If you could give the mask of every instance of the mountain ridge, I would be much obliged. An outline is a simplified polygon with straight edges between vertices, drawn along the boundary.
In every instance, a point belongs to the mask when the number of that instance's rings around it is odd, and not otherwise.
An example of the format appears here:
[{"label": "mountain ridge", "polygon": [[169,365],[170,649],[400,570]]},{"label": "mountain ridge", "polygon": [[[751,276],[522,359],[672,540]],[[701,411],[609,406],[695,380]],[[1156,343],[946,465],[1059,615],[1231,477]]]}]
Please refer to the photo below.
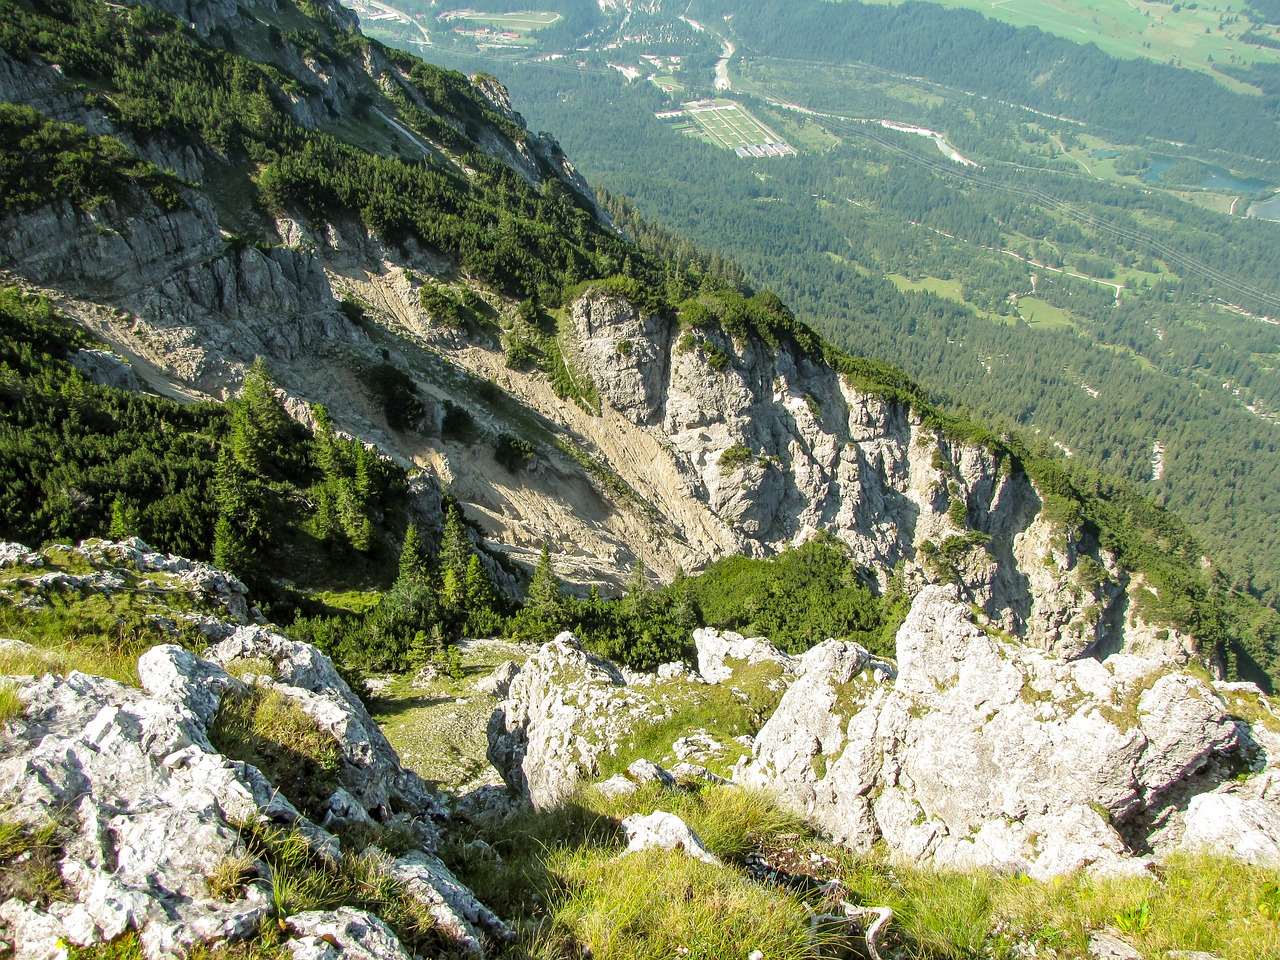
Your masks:
[{"label": "mountain ridge", "polygon": [[[1193,651],[1184,633],[1201,634],[1199,655],[1222,664],[1241,641],[1220,627],[1213,638],[1184,609],[1170,631],[1170,582],[1124,571],[1136,559],[1100,542],[1071,485],[1053,471],[1032,482],[1013,446],[937,414],[914,386],[888,369],[831,352],[770,295],[743,296],[702,279],[699,287],[624,244],[550,140],[526,136],[498,85],[482,76],[476,85],[358,40],[350,18],[320,5],[310,21],[290,5],[265,2],[255,10],[280,24],[254,23],[237,43],[247,49],[261,28],[292,30],[283,61],[297,71],[292,86],[216,47],[189,43],[146,7],[132,8],[150,42],[212,69],[255,76],[258,120],[240,127],[195,110],[183,147],[136,133],[153,122],[131,79],[115,121],[87,105],[114,101],[63,79],[72,66],[18,65],[12,54],[23,46],[9,34],[5,93],[143,140],[208,186],[177,183],[171,211],[134,182],[107,203],[35,202],[8,214],[1,244],[13,278],[53,294],[60,306],[165,379],[170,390],[225,397],[256,355],[268,357],[294,415],[310,423],[310,404],[322,401],[343,430],[377,443],[406,467],[424,468],[469,506],[492,546],[531,560],[542,542],[555,543],[569,578],[619,585],[637,560],[666,577],[732,552],[770,553],[829,528],[883,586],[893,565],[906,560],[912,585],[954,579],[1002,627],[1074,654],[1123,648],[1127,633],[1184,661]],[[331,135],[302,133],[321,118],[350,134],[349,109],[378,115],[361,84],[390,90],[390,103],[432,155],[403,162],[404,128],[384,128],[385,156],[367,155]],[[436,411],[415,430],[398,430],[366,385],[374,369],[394,368]],[[471,442],[428,438],[456,406],[496,442],[518,437],[537,457],[509,470]],[[239,7],[179,7],[196,17],[193,33],[216,39],[247,16]],[[562,293],[547,284],[585,268],[605,292]],[[564,399],[596,390],[617,416],[599,416]],[[513,351],[523,343],[554,377],[523,373]],[[438,220],[405,202],[438,189],[465,191],[432,200]],[[526,406],[507,408],[485,384],[500,378]],[[461,326],[440,305],[463,294],[471,290]],[[1268,661],[1265,621],[1245,655]],[[61,27],[66,60],[76,61],[75,28]],[[344,44],[365,50],[358,68],[341,65]],[[497,188],[519,204],[517,211],[494,208]],[[487,218],[491,229],[458,217],[460,208]],[[251,241],[229,233],[223,220],[248,228]],[[237,142],[245,158],[212,149]],[[547,216],[571,231],[558,240]],[[102,86],[115,68],[94,66]]]}]

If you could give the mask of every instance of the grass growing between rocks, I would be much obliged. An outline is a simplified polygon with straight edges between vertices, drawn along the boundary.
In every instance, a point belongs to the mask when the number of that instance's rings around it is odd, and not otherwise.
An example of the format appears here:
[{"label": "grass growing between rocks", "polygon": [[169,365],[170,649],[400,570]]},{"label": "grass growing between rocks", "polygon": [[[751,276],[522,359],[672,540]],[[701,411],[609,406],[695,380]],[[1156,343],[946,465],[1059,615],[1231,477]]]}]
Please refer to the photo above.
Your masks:
[{"label": "grass growing between rocks", "polygon": [[439,929],[427,906],[410,895],[402,884],[388,876],[385,869],[386,855],[352,846],[334,863],[316,855],[300,834],[266,824],[254,824],[244,830],[248,856],[266,863],[275,916],[274,924],[283,932],[287,918],[294,914],[312,910],[327,910],[345,906],[370,912],[387,923],[412,956],[450,957],[457,948],[454,942]]},{"label": "grass growing between rocks", "polygon": [[698,757],[696,761],[716,773],[728,777],[736,760],[746,752],[733,738],[757,733],[776,708],[784,690],[781,667],[775,663],[748,664],[731,660],[733,679],[720,684],[692,684],[682,679],[640,688],[647,695],[665,699],[674,709],[669,717],[655,722],[639,721],[620,744],[617,752],[599,759],[601,780],[623,771],[636,759],[645,758],[661,764],[670,764],[676,759],[671,752],[673,741],[696,732],[706,732],[726,749],[723,755]]},{"label": "grass growing between rocks", "polygon": [[477,691],[475,686],[505,660],[523,661],[533,649],[502,640],[463,640],[454,647],[460,654],[459,677],[440,670],[431,678],[411,674],[376,679],[373,694],[365,697],[370,711],[405,765],[442,789],[460,792],[501,781],[485,757],[488,745],[486,726],[498,700],[495,696]]},{"label": "grass growing between rocks", "polygon": [[[881,938],[881,955],[902,960],[1019,960],[1030,956],[1088,960],[1090,935],[1104,931],[1133,945],[1147,960],[1164,959],[1169,951],[1204,951],[1223,960],[1247,960],[1280,956],[1280,873],[1212,856],[1176,856],[1145,877],[1093,877],[1083,873],[1046,883],[1012,875],[939,871],[893,862],[881,853],[857,854],[827,843],[764,794],[719,786],[677,794],[649,785],[633,796],[608,800],[586,787],[558,810],[526,813],[498,824],[474,827],[445,851],[461,878],[518,930],[519,940],[507,956],[552,960],[589,955],[598,958],[742,957],[759,948],[767,958],[861,957],[861,930],[837,923],[811,932],[809,911],[840,913],[837,902],[893,908],[894,915]],[[657,809],[678,814],[725,864],[717,868],[676,853],[649,852],[618,859],[625,845],[619,826],[620,818]],[[756,852],[793,875],[842,882],[843,893],[827,899],[748,879],[742,866]],[[473,853],[463,842],[475,835],[488,841],[501,860]]]},{"label": "grass growing between rocks", "polygon": [[58,863],[62,856],[62,834],[57,825],[51,822],[33,825],[0,817],[0,903],[15,898],[43,906],[59,896],[63,885]]},{"label": "grass growing between rocks", "polygon": [[[843,947],[839,931],[821,929],[814,935],[805,905],[797,894],[747,879],[738,867],[745,855],[757,849],[765,836],[801,829],[800,822],[756,792],[722,789],[666,794],[651,784],[634,796],[608,800],[586,787],[555,811],[528,812],[473,832],[491,844],[496,857],[474,853],[459,836],[444,853],[461,877],[518,931],[519,939],[508,955],[546,960],[586,956],[602,960],[744,957],[757,948],[767,957],[786,960],[847,955],[830,950]],[[618,819],[636,812],[649,813],[658,808],[681,815],[726,866],[708,865],[677,852],[651,851],[618,859],[626,847]]]},{"label": "grass growing between rocks", "polygon": [[1026,944],[1036,945],[1039,957],[1052,948],[1060,958],[1087,958],[1090,935],[1103,931],[1127,941],[1148,958],[1164,958],[1169,951],[1204,951],[1224,960],[1280,956],[1280,871],[1258,868],[1220,857],[1177,855],[1144,877],[1094,877],[1083,872],[1044,883],[1020,876],[943,871],[893,864],[879,855],[861,856],[811,840],[832,863],[831,868],[859,902],[888,905],[894,909],[894,934],[907,948],[906,956],[951,960],[985,955],[1002,960],[1026,956]]},{"label": "grass growing between rocks", "polygon": [[144,587],[136,575],[126,570],[115,570],[124,583],[101,591],[68,587],[33,588],[30,577],[54,573],[79,576],[93,573],[94,567],[80,555],[52,550],[47,551],[48,566],[35,571],[6,569],[0,582],[0,636],[20,642],[16,645],[0,646],[0,674],[21,675],[65,674],[75,670],[137,686],[136,660],[147,648],[160,643],[176,643],[199,651],[206,642],[193,625],[180,617],[196,608],[194,601],[184,590],[161,585],[166,576],[158,573]]},{"label": "grass growing between rocks", "polygon": [[[259,937],[251,940],[234,943],[220,943],[212,945],[194,945],[186,950],[183,960],[290,960],[292,953],[273,937]],[[131,931],[113,941],[89,947],[67,946],[66,960],[147,960],[137,932]]]},{"label": "grass growing between rocks", "polygon": [[8,722],[22,715],[25,709],[25,705],[18,693],[17,687],[8,681],[0,680],[0,733]]},{"label": "grass growing between rocks", "polygon": [[649,851],[629,856],[625,864],[589,855],[562,853],[552,858],[548,866],[558,875],[561,887],[554,917],[555,927],[590,947],[590,956],[604,960],[660,960],[677,957],[717,960],[728,957],[743,957],[755,950],[778,960],[800,960],[820,956],[803,905],[795,898],[739,878],[731,870],[703,863],[678,853]]},{"label": "grass growing between rocks", "polygon": [[254,683],[242,692],[230,691],[223,697],[209,730],[210,741],[221,754],[254,765],[302,811],[317,820],[321,818],[327,800],[336,788],[340,754],[338,742],[293,700],[278,690]]}]

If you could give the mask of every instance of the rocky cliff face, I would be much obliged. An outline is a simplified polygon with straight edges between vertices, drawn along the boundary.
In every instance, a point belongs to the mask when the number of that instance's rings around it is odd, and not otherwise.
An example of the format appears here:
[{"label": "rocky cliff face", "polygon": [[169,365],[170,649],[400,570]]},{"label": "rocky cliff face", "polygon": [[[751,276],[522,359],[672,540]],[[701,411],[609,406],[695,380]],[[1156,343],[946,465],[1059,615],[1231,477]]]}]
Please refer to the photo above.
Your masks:
[{"label": "rocky cliff face", "polygon": [[[838,372],[786,342],[776,349],[758,340],[738,341],[715,328],[688,331],[608,293],[593,292],[573,304],[572,315],[582,357],[607,404],[635,428],[657,438],[667,456],[671,480],[723,525],[737,550],[759,554],[782,549],[824,530],[846,542],[858,562],[883,572],[905,560],[917,584],[954,578],[993,621],[1042,647],[1075,656],[1124,646],[1127,633],[1143,630],[1137,618],[1127,615],[1130,581],[1109,556],[1045,519],[1039,494],[1027,476],[980,447],[954,442],[905,408],[852,388]],[[730,359],[722,370],[714,369],[694,342],[709,342]],[[1159,653],[1184,662],[1188,654],[1174,637]],[[1081,570],[1081,558],[1091,560],[1092,580]]]},{"label": "rocky cliff face", "polygon": [[[606,292],[590,291],[569,307],[562,345],[578,376],[596,385],[603,409],[590,412],[557,398],[542,375],[511,372],[488,334],[469,337],[434,320],[417,297],[426,277],[449,276],[453,265],[410,240],[390,244],[347,217],[312,224],[299,215],[267,221],[212,189],[180,188],[186,208],[167,212],[138,189],[88,212],[61,202],[8,215],[0,224],[0,258],[13,280],[45,292],[129,359],[147,386],[180,398],[229,396],[254,356],[265,356],[300,417],[310,402],[324,402],[339,426],[446,484],[481,524],[492,547],[525,558],[549,541],[570,581],[621,584],[637,558],[664,576],[733,553],[766,555],[825,530],[844,540],[857,560],[881,577],[901,561],[913,591],[930,582],[957,582],[994,623],[1042,647],[1075,656],[1133,648],[1185,662],[1190,641],[1141,621],[1131,599],[1140,588],[1105,552],[1046,521],[1040,496],[1028,478],[980,447],[954,442],[902,407],[855,389],[827,364],[791,345],[734,339],[715,326],[691,331]],[[373,49],[362,63],[318,64],[287,43],[273,64],[294,78],[293,118],[309,129],[349,115],[356,97],[387,90],[429,109],[398,67]],[[475,85],[506,125],[439,117],[538,186],[552,179],[590,200],[590,191],[551,139],[527,135],[501,86],[481,77]],[[488,445],[390,429],[362,380],[381,362],[411,372],[424,396],[471,413]],[[51,66],[0,56],[0,95],[99,133],[121,133]],[[158,137],[141,144],[121,134],[140,154],[190,180],[214,182],[224,158]],[[163,6],[209,36],[250,16],[275,17],[275,3],[256,6],[173,2]],[[443,152],[395,123],[390,100],[367,115],[369,136],[428,157]],[[504,432],[533,440],[538,460],[517,476],[493,463],[492,440]],[[491,290],[480,290],[488,308],[505,323],[515,305]],[[274,242],[245,243],[228,237],[256,217],[256,229]],[[342,311],[340,297],[363,303],[363,319],[354,324]],[[524,406],[514,405],[467,376],[494,383]],[[728,362],[710,365],[708,348]]]}]

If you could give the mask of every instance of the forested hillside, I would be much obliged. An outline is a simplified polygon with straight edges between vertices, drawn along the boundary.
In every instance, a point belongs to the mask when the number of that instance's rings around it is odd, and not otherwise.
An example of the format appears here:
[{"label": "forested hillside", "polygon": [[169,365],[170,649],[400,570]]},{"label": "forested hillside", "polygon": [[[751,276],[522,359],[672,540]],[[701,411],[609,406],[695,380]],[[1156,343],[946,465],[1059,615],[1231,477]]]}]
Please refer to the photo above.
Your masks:
[{"label": "forested hillside", "polygon": [[[1279,230],[1268,222],[1227,217],[1208,191],[1146,188],[1137,176],[1120,176],[1096,136],[1069,124],[1057,124],[939,87],[915,85],[861,64],[832,68],[754,56],[732,67],[740,98],[795,141],[813,146],[783,163],[747,162],[699,141],[676,136],[651,116],[670,105],[661,90],[596,73],[489,62],[523,96],[519,104],[539,125],[555,129],[595,182],[635,198],[641,211],[744,266],[753,282],[775,288],[799,313],[845,349],[898,363],[932,390],[976,417],[1030,430],[1033,443],[1105,472],[1120,474],[1183,513],[1204,537],[1222,545],[1233,582],[1274,600],[1280,571],[1277,510],[1278,329],[1227,305],[1270,316],[1280,292]],[[886,117],[943,131],[963,154],[984,161],[982,169],[960,168],[919,138],[843,118]],[[769,98],[823,112],[803,115],[772,106]],[[739,14],[732,29],[740,32],[751,18]]]},{"label": "forested hillside", "polygon": [[[507,369],[543,371],[559,396],[592,410],[600,398],[576,376],[564,309],[594,282],[675,327],[714,377],[740,362],[735,344],[780,346],[915,415],[941,435],[986,449],[1034,478],[1053,517],[1147,578],[1153,614],[1198,638],[1203,654],[1242,671],[1275,671],[1276,615],[1254,604],[1216,570],[1199,570],[1202,548],[1176,519],[1089,470],[1075,476],[1044,454],[1050,444],[1010,433],[1012,419],[1045,431],[1043,415],[1011,416],[1011,392],[991,396],[1006,420],[989,427],[945,412],[891,362],[915,360],[939,332],[979,339],[978,314],[948,298],[902,292],[859,263],[895,263],[893,218],[849,223],[838,218],[912,194],[916,179],[858,205],[818,185],[825,171],[798,160],[799,181],[776,180],[687,141],[653,142],[650,157],[690,157],[722,171],[725,196],[704,195],[691,214],[718,200],[717,236],[709,217],[695,234],[743,258],[756,286],[775,286],[836,331],[837,306],[896,348],[871,361],[825,344],[774,293],[735,289],[737,267],[652,230],[621,204],[614,209],[643,242],[637,247],[597,217],[591,196],[555,167],[558,155],[464,77],[368,42],[326,8],[279,6],[280,24],[253,27],[233,40],[215,30],[207,40],[153,8],[121,10],[79,0],[49,10],[5,0],[0,45],[12,62],[57,61],[75,106],[61,116],[96,110],[109,137],[24,107],[4,109],[6,215],[10,224],[63,201],[79,214],[216,210],[243,233],[217,238],[223,255],[304,253],[270,239],[279,221],[299,215],[314,223],[355,222],[390,245],[419,245],[447,263],[447,282],[417,283],[415,301],[457,342],[492,343],[499,324]],[[862,573],[821,552],[769,574],[721,568],[762,600],[734,610],[731,590],[674,587],[650,604],[643,573],[633,583],[627,608],[562,598],[547,561],[534,573],[531,608],[509,609],[482,568],[447,497],[438,514],[441,546],[412,544],[401,469],[333,433],[327,415],[313,409],[311,436],[284,417],[261,364],[229,411],[100,391],[61,362],[83,344],[42,303],[9,294],[6,323],[32,341],[11,358],[8,535],[33,540],[135,531],[165,547],[214,558],[263,584],[286,557],[295,572],[278,597],[283,610],[322,615],[303,629],[356,666],[403,667],[465,631],[504,629],[540,635],[577,623],[590,642],[620,658],[651,665],[679,650],[691,621],[769,629],[798,650],[826,630],[883,644],[901,611],[899,601],[868,586],[892,580],[887,570]],[[472,440],[476,417],[427,398],[381,332],[368,360],[343,359],[393,433],[425,439],[434,430]],[[485,431],[498,466],[515,478],[551,445],[523,413]],[[393,588],[368,615],[345,616],[289,590],[337,581]],[[840,615],[815,603],[794,623],[763,599],[787,592],[798,575],[833,586]],[[329,91],[281,76],[323,64],[339,72],[353,53],[382,70],[383,89],[357,70]],[[204,176],[185,180],[140,159],[129,141],[149,143],[155,156],[190,147],[203,159]],[[1028,215],[1023,206],[984,212],[977,202],[922,211],[957,229]],[[783,267],[814,262],[845,275],[847,289],[805,284]],[[1063,355],[1066,391],[1079,394],[1088,363],[1111,352],[1086,343],[1085,360]],[[813,261],[804,249],[767,255],[757,242],[809,235],[822,256]],[[624,479],[579,449],[596,482],[635,500]],[[1089,289],[1046,277],[1039,297],[1089,300]],[[1049,242],[1066,258],[1086,256],[1089,238],[1064,231]],[[341,312],[360,337],[373,330],[366,305],[348,300]],[[84,425],[72,444],[47,442],[56,415]],[[162,457],[176,462],[155,489],[132,479]],[[272,28],[288,42],[261,61],[248,54]],[[835,233],[805,231],[801,208],[822,210]],[[487,417],[502,409],[495,387],[475,387]],[[718,452],[725,471],[752,461],[752,450]],[[180,439],[150,425],[156,418],[184,423]],[[634,113],[615,110],[615,131],[636,130]],[[370,126],[391,109],[408,131]],[[856,166],[827,187],[857,190]],[[938,554],[931,567],[956,577],[955,558]],[[569,109],[590,94],[570,87]],[[849,152],[854,163],[875,164],[875,156]]]},{"label": "forested hillside", "polygon": [[893,6],[843,2],[765,0],[746,7],[735,0],[709,0],[700,6],[714,15],[737,14],[732,28],[755,54],[828,63],[864,62],[1085,122],[1122,138],[1154,137],[1219,148],[1270,160],[1280,160],[1280,135],[1274,104],[1230,91],[1200,73],[1142,60],[1123,61],[1108,56],[1093,46],[1074,43],[1031,27],[1017,29],[969,11],[948,11],[936,5],[915,0]]}]

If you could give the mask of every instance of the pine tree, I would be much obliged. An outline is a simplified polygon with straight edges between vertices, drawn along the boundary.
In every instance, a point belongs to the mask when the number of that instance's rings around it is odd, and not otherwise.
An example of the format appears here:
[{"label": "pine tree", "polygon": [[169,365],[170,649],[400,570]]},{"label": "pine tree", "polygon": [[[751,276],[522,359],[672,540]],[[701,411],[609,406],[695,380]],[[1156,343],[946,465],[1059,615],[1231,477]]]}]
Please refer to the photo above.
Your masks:
[{"label": "pine tree", "polygon": [[261,497],[255,479],[242,465],[234,453],[224,444],[215,467],[214,492],[217,508],[213,553],[216,566],[242,576],[250,572],[268,539],[268,529],[265,517],[260,508]]},{"label": "pine tree", "polygon": [[127,505],[122,496],[117,496],[113,502],[108,536],[113,540],[120,541],[137,535],[140,521],[139,513],[136,507]]},{"label": "pine tree", "polygon": [[275,390],[274,381],[264,361],[258,356],[247,375],[239,395],[229,406],[231,414],[230,445],[232,452],[242,468],[254,474],[264,474],[272,461],[281,454],[290,420]]},{"label": "pine tree", "polygon": [[428,579],[428,568],[425,552],[415,524],[411,523],[407,527],[400,555],[396,585],[415,583],[425,584]]},{"label": "pine tree", "polygon": [[332,419],[324,405],[316,403],[311,408],[314,422],[313,441],[315,449],[315,460],[323,475],[326,483],[335,484],[342,475],[342,464]]},{"label": "pine tree", "polygon": [[640,618],[646,613],[651,590],[645,566],[641,559],[637,559],[628,581],[628,590],[624,609],[627,615],[634,618]]},{"label": "pine tree", "polygon": [[528,592],[527,609],[533,614],[544,619],[555,619],[562,611],[562,598],[560,586],[555,574],[548,543],[544,541]]},{"label": "pine tree", "polygon": [[445,506],[445,519],[444,532],[440,550],[440,567],[442,574],[453,572],[460,587],[465,581],[468,563],[473,551],[466,529],[461,510],[453,501],[447,500]]}]

